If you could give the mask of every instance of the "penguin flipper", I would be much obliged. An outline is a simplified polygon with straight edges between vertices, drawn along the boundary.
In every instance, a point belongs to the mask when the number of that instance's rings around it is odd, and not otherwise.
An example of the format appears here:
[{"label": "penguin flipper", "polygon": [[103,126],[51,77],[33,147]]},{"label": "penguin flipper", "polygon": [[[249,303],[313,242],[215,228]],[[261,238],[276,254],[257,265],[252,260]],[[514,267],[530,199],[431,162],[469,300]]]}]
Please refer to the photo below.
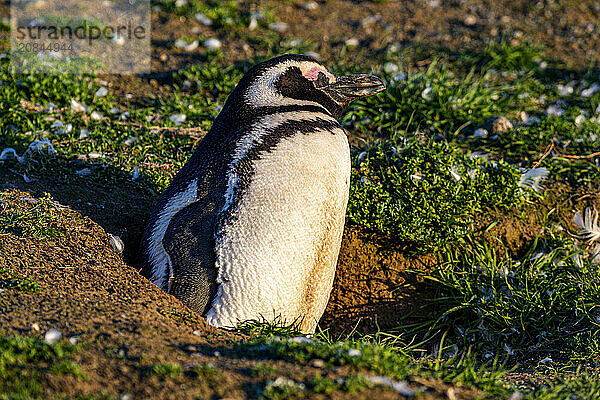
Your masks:
[{"label": "penguin flipper", "polygon": [[173,216],[163,238],[163,247],[168,255],[172,269],[172,274],[170,278],[169,293],[178,298],[184,304],[195,311],[205,314],[210,308],[217,290],[217,269],[215,265],[215,253],[214,249],[215,241],[213,234],[217,215],[217,208],[215,202],[205,198],[186,206]]}]

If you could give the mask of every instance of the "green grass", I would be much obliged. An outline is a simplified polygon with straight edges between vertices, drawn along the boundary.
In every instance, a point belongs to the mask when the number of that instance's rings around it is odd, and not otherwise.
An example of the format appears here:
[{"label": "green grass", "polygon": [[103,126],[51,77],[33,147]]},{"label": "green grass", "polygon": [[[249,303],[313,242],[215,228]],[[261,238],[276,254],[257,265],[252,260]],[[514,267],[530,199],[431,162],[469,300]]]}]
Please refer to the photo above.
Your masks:
[{"label": "green grass", "polygon": [[457,240],[472,230],[477,216],[489,210],[507,210],[521,205],[527,197],[535,197],[533,191],[517,185],[522,172],[502,161],[490,162],[478,157],[474,157],[447,142],[436,142],[430,139],[412,138],[410,139],[381,141],[364,149],[354,157],[348,217],[351,221],[374,230],[393,235],[396,239],[423,249],[435,248]]},{"label": "green grass", "polygon": [[440,252],[440,267],[424,276],[429,281],[433,308],[429,308],[430,314],[420,315],[416,318],[424,322],[417,328],[435,336],[444,333],[446,346],[450,349],[455,345],[462,349],[473,347],[485,358],[498,356],[513,360],[528,359],[528,365],[549,357],[556,361],[571,362],[575,364],[584,362],[593,367],[598,367],[600,324],[600,288],[596,283],[600,277],[600,268],[585,256],[581,255],[581,262],[576,262],[574,258],[579,254],[570,239],[547,235],[531,244],[530,250],[520,257],[515,258],[495,240],[491,243],[468,238],[452,248],[447,248]]},{"label": "green grass", "polygon": [[26,203],[19,201],[16,207],[17,201],[15,193],[3,192],[0,195],[0,235],[11,234],[19,236],[33,236],[41,239],[48,238],[55,238],[64,233],[63,229],[57,225],[58,217],[58,213],[56,205],[54,204],[50,195],[46,193],[43,197],[36,199],[30,198],[30,202]]},{"label": "green grass", "polygon": [[29,293],[35,293],[42,290],[37,281],[28,276],[21,276],[13,271],[4,267],[0,267],[0,289],[16,290]]},{"label": "green grass", "polygon": [[45,397],[42,385],[46,371],[58,375],[67,375],[79,378],[86,378],[79,366],[71,361],[73,355],[76,351],[76,347],[67,342],[59,342],[53,345],[47,344],[39,338],[15,336],[8,336],[0,335],[0,399],[41,399]]},{"label": "green grass", "polygon": [[181,365],[174,363],[158,363],[151,366],[147,368],[147,376],[154,376],[158,377],[162,379],[178,379],[182,377],[182,369]]}]

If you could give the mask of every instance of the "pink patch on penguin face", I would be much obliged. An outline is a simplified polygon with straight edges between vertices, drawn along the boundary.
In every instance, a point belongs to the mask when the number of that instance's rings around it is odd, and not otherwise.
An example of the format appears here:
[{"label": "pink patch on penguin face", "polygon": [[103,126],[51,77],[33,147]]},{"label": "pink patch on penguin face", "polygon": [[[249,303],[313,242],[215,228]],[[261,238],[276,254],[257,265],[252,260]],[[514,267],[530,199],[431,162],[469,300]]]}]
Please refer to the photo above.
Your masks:
[{"label": "pink patch on penguin face", "polygon": [[325,74],[328,78],[329,82],[331,83],[335,82],[335,78],[330,72],[325,69],[321,67],[314,67],[304,74],[305,75],[303,76],[312,81],[316,81],[318,79],[319,73],[321,73]]}]

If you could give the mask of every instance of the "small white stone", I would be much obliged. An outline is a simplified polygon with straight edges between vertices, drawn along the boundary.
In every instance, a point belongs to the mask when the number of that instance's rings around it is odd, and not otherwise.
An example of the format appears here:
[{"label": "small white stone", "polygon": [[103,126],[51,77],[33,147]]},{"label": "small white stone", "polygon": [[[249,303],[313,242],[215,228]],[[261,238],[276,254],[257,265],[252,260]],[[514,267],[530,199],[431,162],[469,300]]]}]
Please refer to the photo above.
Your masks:
[{"label": "small white stone", "polygon": [[596,113],[600,115],[600,103],[595,110]]},{"label": "small white stone", "polygon": [[169,120],[175,124],[175,125],[179,125],[185,122],[187,117],[186,116],[185,114],[174,114],[170,116]]},{"label": "small white stone", "polygon": [[392,75],[391,80],[396,82],[400,82],[405,80],[407,79],[407,75],[401,71],[399,71]]},{"label": "small white stone", "polygon": [[251,17],[248,27],[249,30],[251,31],[255,30],[258,26],[258,23],[256,18],[255,17]]},{"label": "small white stone", "polygon": [[546,110],[546,114],[549,116],[559,116],[559,117],[563,115],[565,111],[561,106],[557,104],[553,104],[553,105],[548,106]]},{"label": "small white stone", "polygon": [[194,50],[199,47],[199,43],[196,39],[190,43],[187,42],[183,40],[179,39],[174,44],[176,48],[182,49],[189,52]]},{"label": "small white stone", "polygon": [[73,345],[76,345],[78,341],[78,337],[77,336],[73,336],[69,338],[69,342]]},{"label": "small white stone", "polygon": [[129,146],[139,141],[140,140],[139,138],[134,136],[135,137],[131,137],[125,140],[123,143],[125,146]]},{"label": "small white stone", "polygon": [[276,32],[283,33],[287,32],[289,28],[289,26],[287,23],[283,22],[276,22],[268,25],[269,29],[270,29]]},{"label": "small white stone", "polygon": [[52,328],[45,333],[45,342],[50,345],[54,344],[59,341],[62,337],[62,333],[58,330],[54,328]]},{"label": "small white stone", "polygon": [[313,340],[305,336],[297,336],[288,339],[289,342],[300,344],[307,343],[311,343],[312,341]]},{"label": "small white stone", "polygon": [[99,98],[106,96],[108,93],[108,89],[105,87],[101,87],[96,91],[95,96]]},{"label": "small white stone", "polygon": [[441,5],[441,1],[439,0],[429,0],[428,3],[429,6],[433,8],[436,8],[440,6]]},{"label": "small white stone", "polygon": [[476,24],[477,22],[477,18],[473,15],[469,15],[465,17],[464,22],[467,26],[472,26]]},{"label": "small white stone", "polygon": [[474,137],[480,139],[484,139],[488,137],[489,136],[489,132],[485,129],[483,128],[479,128],[475,130],[473,134]]},{"label": "small white stone", "polygon": [[214,357],[220,357],[221,355],[222,354],[218,351],[214,351],[213,354]]},{"label": "small white stone", "polygon": [[197,336],[201,336],[202,334],[202,332],[198,330],[195,330],[194,329],[193,334]]},{"label": "small white stone", "polygon": [[315,1],[307,1],[309,2],[302,3],[299,5],[301,8],[305,10],[310,11],[316,10],[319,6],[317,2]]},{"label": "small white stone", "polygon": [[195,16],[195,19],[200,23],[205,26],[212,26],[213,22],[210,18],[205,15],[201,13],[197,13]]},{"label": "small white stone", "polygon": [[358,39],[354,37],[353,37],[351,38],[350,38],[345,41],[345,45],[350,48],[357,48],[360,43]]},{"label": "small white stone", "polygon": [[32,325],[31,323],[30,329],[33,331],[40,331],[40,328],[38,324],[37,323],[33,323]]},{"label": "small white stone", "polygon": [[363,355],[362,354],[361,350],[352,348],[348,350],[348,355],[351,357],[357,357],[361,355]]},{"label": "small white stone", "polygon": [[582,91],[581,94],[582,97],[590,97],[597,92],[600,91],[600,85],[597,83],[593,83],[590,87]]},{"label": "small white stone", "polygon": [[211,39],[207,39],[203,44],[204,47],[210,50],[215,50],[221,48],[222,44],[221,41],[215,38],[209,38]]},{"label": "small white stone", "polygon": [[575,125],[579,127],[580,126],[586,121],[586,118],[582,113],[575,118]]},{"label": "small white stone", "polygon": [[74,112],[87,112],[89,108],[74,99],[72,99],[70,100],[71,108]]},{"label": "small white stone", "polygon": [[132,400],[133,398],[131,394],[127,393],[122,395],[121,394],[120,400]]},{"label": "small white stone", "polygon": [[399,67],[397,64],[390,62],[386,62],[388,63],[385,63],[383,68],[385,73],[388,74],[392,74],[398,71],[399,71]]},{"label": "small white stone", "polygon": [[103,114],[97,111],[93,111],[90,115],[90,117],[94,120],[101,120],[103,118]]},{"label": "small white stone", "polygon": [[573,92],[574,91],[572,86],[568,85],[557,84],[557,88],[560,96],[566,96],[572,94]]},{"label": "small white stone", "polygon": [[433,88],[431,87],[427,87],[422,91],[421,96],[422,98],[429,101],[433,99]]}]

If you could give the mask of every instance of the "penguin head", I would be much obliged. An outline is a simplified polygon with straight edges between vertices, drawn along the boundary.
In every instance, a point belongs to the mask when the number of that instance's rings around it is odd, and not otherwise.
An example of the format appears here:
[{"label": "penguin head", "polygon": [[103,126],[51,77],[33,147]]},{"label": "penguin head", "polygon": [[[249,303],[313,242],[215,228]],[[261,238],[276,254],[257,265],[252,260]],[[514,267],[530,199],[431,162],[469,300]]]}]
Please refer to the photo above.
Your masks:
[{"label": "penguin head", "polygon": [[268,107],[315,105],[323,107],[334,117],[339,118],[346,106],[356,99],[375,94],[385,89],[385,84],[380,78],[370,75],[362,75],[334,76],[319,62],[310,56],[288,54],[274,58],[259,64],[250,69],[238,84],[228,101],[233,97],[237,99],[241,98],[245,106],[252,110]]}]

